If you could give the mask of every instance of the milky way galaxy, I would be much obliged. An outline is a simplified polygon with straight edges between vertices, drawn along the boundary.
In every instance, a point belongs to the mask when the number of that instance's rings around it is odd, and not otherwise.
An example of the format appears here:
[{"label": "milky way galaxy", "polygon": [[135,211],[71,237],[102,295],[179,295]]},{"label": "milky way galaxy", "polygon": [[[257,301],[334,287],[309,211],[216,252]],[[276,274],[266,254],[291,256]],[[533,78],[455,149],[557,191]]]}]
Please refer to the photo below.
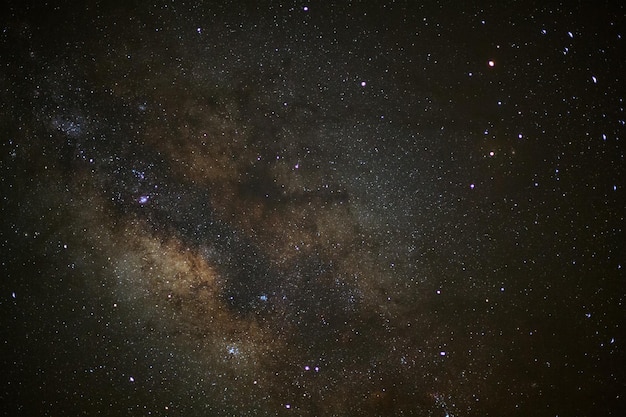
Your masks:
[{"label": "milky way galaxy", "polygon": [[0,52],[2,205],[0,310],[3,332],[0,398],[6,415],[309,416],[531,416],[618,415],[625,396],[623,331],[625,242],[624,235],[624,6],[544,6],[453,7],[391,2],[237,2],[75,3],[67,1],[58,6],[28,6],[16,1],[1,14]]}]

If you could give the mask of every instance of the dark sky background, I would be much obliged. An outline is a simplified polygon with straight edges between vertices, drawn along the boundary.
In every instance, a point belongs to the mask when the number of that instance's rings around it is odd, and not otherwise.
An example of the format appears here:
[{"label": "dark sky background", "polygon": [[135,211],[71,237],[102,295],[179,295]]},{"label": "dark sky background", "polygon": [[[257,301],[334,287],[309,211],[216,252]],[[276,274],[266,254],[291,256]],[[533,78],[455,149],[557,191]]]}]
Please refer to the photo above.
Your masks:
[{"label": "dark sky background", "polygon": [[622,416],[626,397],[625,324],[626,268],[625,207],[625,7],[617,2],[402,2],[193,2],[158,0],[154,2],[123,1],[69,2],[32,6],[14,0],[0,11],[0,279],[0,409],[7,416],[559,416]]}]

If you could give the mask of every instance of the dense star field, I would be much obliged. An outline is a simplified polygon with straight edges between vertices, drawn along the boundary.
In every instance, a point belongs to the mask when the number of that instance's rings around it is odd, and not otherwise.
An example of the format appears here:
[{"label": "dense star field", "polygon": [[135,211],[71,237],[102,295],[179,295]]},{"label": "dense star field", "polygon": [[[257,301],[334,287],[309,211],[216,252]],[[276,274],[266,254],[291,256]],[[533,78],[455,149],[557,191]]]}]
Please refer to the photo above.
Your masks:
[{"label": "dense star field", "polygon": [[0,414],[11,416],[560,416],[622,415],[625,403],[626,201],[625,142],[626,6],[610,1],[566,4],[371,1],[207,2],[160,0],[153,2],[60,2],[32,7],[15,0],[0,11],[0,254]]}]

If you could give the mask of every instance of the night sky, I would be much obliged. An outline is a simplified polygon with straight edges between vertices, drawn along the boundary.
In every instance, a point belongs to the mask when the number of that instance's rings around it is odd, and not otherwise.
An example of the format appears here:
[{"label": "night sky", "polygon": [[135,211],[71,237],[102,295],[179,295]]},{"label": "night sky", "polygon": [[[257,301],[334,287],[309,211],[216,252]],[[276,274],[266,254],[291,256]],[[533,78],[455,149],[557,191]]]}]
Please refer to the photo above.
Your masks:
[{"label": "night sky", "polygon": [[0,414],[10,416],[583,416],[620,416],[626,402],[626,170],[625,166],[626,116],[626,6],[617,1],[573,2],[416,2],[412,1],[210,2],[160,0],[69,2],[32,6],[18,0],[0,10]]}]

